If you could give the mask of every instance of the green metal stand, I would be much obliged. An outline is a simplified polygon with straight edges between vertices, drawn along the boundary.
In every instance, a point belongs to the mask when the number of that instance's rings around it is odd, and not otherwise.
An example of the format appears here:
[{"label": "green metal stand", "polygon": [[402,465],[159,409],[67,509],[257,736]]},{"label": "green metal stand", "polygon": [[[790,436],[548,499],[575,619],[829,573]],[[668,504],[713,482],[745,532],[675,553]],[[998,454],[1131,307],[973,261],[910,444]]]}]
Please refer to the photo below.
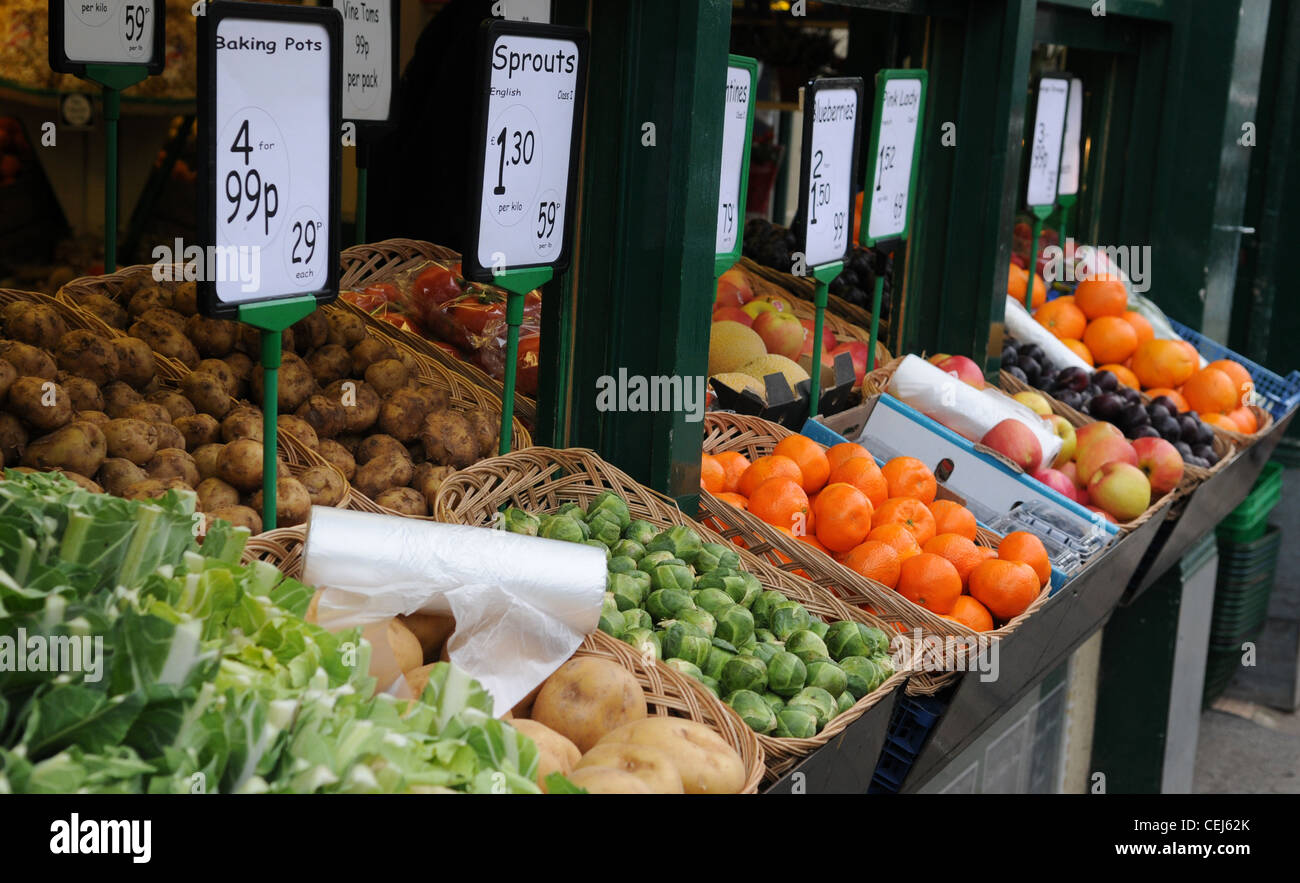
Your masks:
[{"label": "green metal stand", "polygon": [[1059,243],[1064,258],[1064,250],[1066,246],[1069,224],[1069,216],[1071,208],[1077,203],[1077,194],[1058,195],[1058,204],[1061,208],[1059,224]]},{"label": "green metal stand", "polygon": [[1028,272],[1029,276],[1026,287],[1025,302],[1026,311],[1033,313],[1033,306],[1034,276],[1036,275],[1039,250],[1039,242],[1045,220],[1051,213],[1053,208],[1050,204],[1045,206],[1032,206],[1031,211],[1035,218],[1031,243]]},{"label": "green metal stand", "polygon": [[241,305],[239,309],[239,321],[262,330],[260,360],[264,371],[263,386],[263,531],[276,528],[277,496],[276,492],[278,395],[278,372],[282,359],[282,331],[314,311],[318,305],[316,299],[312,294],[288,299]]},{"label": "green metal stand", "polygon": [[493,283],[508,292],[507,309],[507,341],[499,453],[503,455],[511,450],[514,402],[516,385],[519,335],[524,313],[526,294],[550,281],[553,277],[553,270],[549,267],[536,267],[502,272],[494,277]]},{"label": "green metal stand", "polygon": [[824,315],[828,300],[830,283],[843,272],[843,261],[837,261],[813,269],[813,276],[816,281],[814,296],[815,311],[814,336],[810,358],[810,387],[809,418],[816,417],[820,409],[820,380]]},{"label": "green metal stand", "polygon": [[869,341],[869,351],[867,363],[867,372],[874,371],[878,339],[879,321],[882,304],[884,275],[877,275],[874,283],[872,305],[872,314]]},{"label": "green metal stand", "polygon": [[116,244],[118,208],[118,124],[120,117],[120,107],[121,91],[144,80],[148,75],[146,68],[137,66],[87,65],[85,71],[85,79],[98,83],[103,87],[102,97],[106,139],[105,156],[106,165],[105,184],[105,273],[116,272]]}]

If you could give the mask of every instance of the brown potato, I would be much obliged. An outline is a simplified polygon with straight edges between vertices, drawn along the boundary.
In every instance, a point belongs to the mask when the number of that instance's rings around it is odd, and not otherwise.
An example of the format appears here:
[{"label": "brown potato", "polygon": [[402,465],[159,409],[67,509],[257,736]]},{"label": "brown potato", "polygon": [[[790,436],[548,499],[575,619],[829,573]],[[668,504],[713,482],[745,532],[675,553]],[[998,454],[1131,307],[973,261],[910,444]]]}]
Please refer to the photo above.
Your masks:
[{"label": "brown potato", "polygon": [[197,366],[200,359],[196,348],[181,331],[169,324],[153,319],[140,318],[131,325],[128,332],[131,336],[139,338],[148,344],[152,350],[165,356],[175,359],[191,369]]},{"label": "brown potato", "polygon": [[182,333],[186,332],[186,319],[178,312],[170,308],[158,307],[153,307],[138,316],[138,320],[157,322],[169,325]]},{"label": "brown potato", "polygon": [[109,341],[96,332],[85,330],[73,330],[60,337],[56,354],[58,366],[69,373],[88,378],[100,386],[118,378],[118,362],[116,352]]},{"label": "brown potato", "polygon": [[402,388],[395,391],[384,400],[381,406],[378,419],[378,429],[404,443],[413,441],[420,437],[425,426],[425,419],[429,413],[424,399],[414,389]]},{"label": "brown potato", "polygon": [[376,434],[368,437],[361,442],[355,453],[356,461],[360,464],[364,464],[381,455],[390,454],[405,458],[410,462],[410,457],[405,447],[396,439],[391,436],[383,434]]},{"label": "brown potato", "polygon": [[326,318],[329,326],[327,338],[329,343],[343,346],[350,349],[366,338],[366,329],[365,324],[361,317],[341,306],[327,311]]},{"label": "brown potato", "polygon": [[318,438],[322,440],[330,438],[342,432],[346,424],[346,411],[339,402],[321,393],[311,395],[296,411],[296,416],[312,427]]},{"label": "brown potato", "polygon": [[17,301],[6,306],[2,312],[5,335],[9,338],[44,349],[53,349],[67,331],[66,323],[54,308],[46,304],[23,301]]},{"label": "brown potato", "polygon": [[210,318],[196,314],[188,317],[184,323],[184,332],[193,343],[200,356],[204,358],[221,358],[230,354],[236,343],[239,328],[238,323],[222,319]]},{"label": "brown potato", "polygon": [[355,457],[356,453],[367,436],[357,433],[344,433],[335,437],[334,441],[338,442],[344,448]]},{"label": "brown potato", "polygon": [[239,398],[245,397],[250,384],[252,371],[255,363],[247,354],[237,351],[229,354],[222,359],[230,368],[236,378],[238,385],[238,391],[232,394]]},{"label": "brown potato", "polygon": [[263,437],[263,417],[261,411],[245,405],[241,405],[232,410],[221,422],[222,440],[227,443],[239,439],[251,439],[261,443]]},{"label": "brown potato", "polygon": [[397,358],[407,370],[409,375],[414,378],[420,373],[420,368],[419,363],[414,355],[408,350],[404,348],[397,348]]},{"label": "brown potato", "polygon": [[455,471],[452,467],[436,466],[431,463],[425,462],[415,468],[411,485],[416,490],[423,494],[428,504],[430,511],[434,512],[434,502],[443,481]]},{"label": "brown potato", "polygon": [[375,336],[368,336],[353,347],[350,352],[352,358],[353,376],[363,377],[366,371],[373,363],[387,359],[395,359],[397,354],[395,349],[387,341]]},{"label": "brown potato", "polygon": [[390,452],[375,457],[367,461],[357,469],[353,482],[357,490],[374,500],[387,489],[408,486],[413,473],[412,463],[404,457]]},{"label": "brown potato", "polygon": [[216,418],[208,414],[196,414],[191,416],[181,417],[174,420],[173,425],[181,434],[184,439],[186,451],[196,451],[203,446],[221,442],[221,427]]},{"label": "brown potato", "polygon": [[[305,362],[295,354],[286,352],[278,372],[277,400],[280,413],[293,413],[316,389],[316,382]],[[251,394],[254,401],[261,405],[263,396],[263,368],[259,365],[254,367],[251,379]]]},{"label": "brown potato", "polygon": [[193,404],[197,412],[209,414],[220,420],[225,417],[237,402],[231,397],[221,379],[210,373],[196,371],[182,378],[180,386],[182,394]]},{"label": "brown potato", "polygon": [[617,663],[594,657],[576,657],[570,659],[548,678],[533,705],[532,718],[568,738],[584,753],[609,733],[625,724],[647,718],[647,707],[644,692],[634,676]]},{"label": "brown potato", "polygon": [[104,489],[100,485],[84,475],[64,469],[56,470],[64,477],[72,481],[82,488],[93,493],[103,493]]},{"label": "brown potato", "polygon": [[44,350],[19,341],[0,341],[0,358],[10,363],[20,376],[27,376],[53,380],[57,373],[57,366],[52,356]]},{"label": "brown potato", "polygon": [[192,316],[197,312],[198,306],[197,284],[193,281],[185,281],[175,286],[173,290],[172,308],[186,317]]},{"label": "brown potato", "polygon": [[129,385],[121,381],[116,381],[103,387],[102,392],[105,405],[103,410],[114,418],[126,416],[125,412],[129,407],[144,402],[144,397]]},{"label": "brown potato", "polygon": [[[304,523],[308,517],[312,503],[310,496],[304,486],[295,478],[285,471],[276,476],[276,517],[277,527],[289,527]],[[252,495],[251,506],[255,511],[262,511],[263,503],[263,494],[261,489]]]},{"label": "brown potato", "polygon": [[455,630],[455,619],[449,615],[418,613],[397,617],[416,637],[420,643],[424,660],[431,662],[436,661],[442,646]]},{"label": "brown potato", "polygon": [[72,406],[67,392],[55,382],[37,377],[24,376],[15,380],[10,389],[7,409],[35,429],[49,431],[60,428],[72,420]]},{"label": "brown potato", "polygon": [[101,321],[113,328],[125,331],[129,324],[129,314],[125,309],[115,302],[101,294],[92,294],[81,299],[79,304],[82,309],[94,315]]},{"label": "brown potato", "polygon": [[172,390],[161,389],[149,393],[145,398],[146,402],[160,405],[165,408],[173,421],[194,415],[196,410],[191,402],[181,394]]},{"label": "brown potato", "polygon": [[381,397],[385,397],[408,384],[410,376],[406,366],[396,359],[384,359],[373,363],[366,369],[364,377],[366,382],[373,387]]},{"label": "brown potato", "polygon": [[127,486],[120,495],[127,499],[139,500],[156,499],[162,497],[170,490],[193,490],[182,479],[176,478],[159,479],[149,478]]},{"label": "brown potato", "polygon": [[[87,378],[61,372],[57,382],[68,392],[70,400],[75,411],[98,411],[103,409],[104,403],[100,385]],[[8,364],[0,361],[0,366]]]},{"label": "brown potato", "polygon": [[423,517],[429,515],[429,508],[426,499],[420,492],[408,487],[392,487],[375,497],[375,502],[379,505],[403,515]]},{"label": "brown potato", "polygon": [[96,425],[102,427],[112,419],[105,412],[94,410],[77,410],[74,416],[74,420],[88,422]]},{"label": "brown potato", "polygon": [[463,415],[469,424],[477,446],[479,459],[497,455],[499,446],[501,417],[499,413],[491,413],[475,410],[467,412]]},{"label": "brown potato", "polygon": [[138,317],[154,307],[170,308],[173,301],[173,295],[171,291],[153,282],[145,282],[140,287],[127,301],[127,310],[131,317]]},{"label": "brown potato", "polygon": [[318,448],[319,440],[314,430],[308,422],[294,415],[280,415],[277,419],[277,428],[280,433],[291,436],[302,445],[312,450]]},{"label": "brown potato", "polygon": [[310,497],[312,505],[332,507],[339,505],[345,498],[347,491],[346,483],[335,469],[329,466],[317,465],[304,470],[296,476]]},{"label": "brown potato", "polygon": [[316,452],[333,466],[350,482],[355,473],[357,466],[354,456],[342,445],[332,439],[321,439]]},{"label": "brown potato", "polygon": [[28,442],[28,433],[18,418],[11,413],[0,413],[0,454],[6,463],[18,462]]},{"label": "brown potato", "polygon": [[510,725],[534,741],[540,754],[537,775],[538,786],[543,786],[547,776],[556,772],[566,776],[571,773],[581,758],[581,754],[571,741],[537,721],[517,718],[511,721]]},{"label": "brown potato", "polygon": [[738,793],[745,783],[746,771],[742,759],[732,746],[708,726],[685,718],[657,716],[632,721],[606,733],[600,740],[600,744],[621,744],[650,745],[661,749],[671,756],[681,778],[685,792],[689,794],[721,794]]},{"label": "brown potato", "polygon": [[325,395],[340,402],[346,412],[345,433],[364,433],[374,425],[379,415],[381,400],[377,393],[367,384],[362,381],[342,380],[332,384],[324,390]]},{"label": "brown potato", "polygon": [[7,361],[0,359],[0,400],[1,402],[8,393],[9,389],[13,382],[19,375],[15,367]]},{"label": "brown potato", "polygon": [[652,793],[667,794],[684,794],[682,778],[670,754],[661,748],[653,745],[609,742],[595,745],[586,752],[576,764],[575,769],[601,768],[618,769],[631,774],[642,780],[650,789]]},{"label": "brown potato", "polygon": [[606,767],[588,767],[580,770],[574,770],[567,777],[571,783],[583,789],[589,794],[652,794],[652,790],[643,780],[625,771]]},{"label": "brown potato", "polygon": [[213,519],[226,521],[237,527],[245,527],[253,534],[258,534],[262,532],[262,520],[259,512],[249,507],[241,505],[223,507],[207,512],[208,516]]},{"label": "brown potato", "polygon": [[157,422],[153,424],[158,434],[158,449],[173,448],[184,451],[188,451],[187,441],[183,433],[171,423],[165,422]]},{"label": "brown potato", "polygon": [[471,425],[464,415],[449,410],[429,414],[424,423],[420,437],[424,443],[427,457],[436,464],[463,468],[472,465],[478,458],[478,444]]},{"label": "brown potato", "polygon": [[426,403],[428,412],[443,410],[449,406],[449,395],[447,391],[426,383],[413,383],[411,388]]},{"label": "brown potato", "polygon": [[331,343],[323,346],[306,356],[307,365],[318,383],[323,387],[350,376],[352,369],[352,361],[348,350],[343,346]]},{"label": "brown potato", "polygon": [[201,480],[216,477],[218,473],[218,459],[221,452],[224,448],[224,444],[218,443],[208,443],[193,449],[191,455],[195,461]]},{"label": "brown potato", "polygon": [[263,471],[261,441],[247,438],[239,438],[226,444],[217,459],[218,477],[243,492],[253,492],[261,487]]},{"label": "brown potato", "polygon": [[195,369],[196,373],[207,373],[218,379],[227,393],[232,396],[237,396],[240,388],[240,381],[231,367],[227,362],[221,359],[210,358],[202,360]]},{"label": "brown potato", "polygon": [[131,418],[120,418],[111,421],[103,427],[103,432],[107,445],[107,456],[114,458],[122,458],[140,466],[148,464],[153,458],[158,448],[158,433],[155,425],[145,421]]},{"label": "brown potato", "polygon": [[158,479],[179,478],[192,489],[200,480],[197,466],[192,457],[184,451],[176,448],[164,448],[157,451],[145,468],[150,478]]},{"label": "brown potato", "polygon": [[326,344],[328,340],[329,328],[329,323],[320,311],[314,311],[292,326],[295,349],[302,354],[308,353]]},{"label": "brown potato", "polygon": [[135,389],[143,389],[156,379],[157,365],[152,351],[146,341],[133,337],[116,338],[110,343],[118,359],[118,378]]},{"label": "brown potato", "polygon": [[130,405],[123,409],[121,416],[131,418],[145,420],[152,423],[171,423],[171,414],[161,405],[143,401]]},{"label": "brown potato", "polygon": [[[236,349],[249,355],[255,361],[259,359],[261,348],[261,331],[249,325],[240,325],[238,337],[235,345]],[[282,331],[281,340],[281,350],[286,353],[294,351],[294,335],[293,328],[291,327]]]},{"label": "brown potato", "polygon": [[105,434],[94,424],[78,422],[71,423],[55,432],[31,442],[23,455],[23,465],[45,470],[57,468],[79,473],[83,475],[93,475],[100,467],[106,455]]},{"label": "brown potato", "polygon": [[116,496],[123,496],[126,488],[135,483],[145,481],[148,477],[140,467],[126,459],[109,457],[103,461],[97,475],[97,480],[105,489],[109,493]]},{"label": "brown potato", "polygon": [[211,477],[202,480],[195,489],[198,499],[198,506],[201,511],[210,512],[228,507],[239,506],[239,491],[219,478]]}]

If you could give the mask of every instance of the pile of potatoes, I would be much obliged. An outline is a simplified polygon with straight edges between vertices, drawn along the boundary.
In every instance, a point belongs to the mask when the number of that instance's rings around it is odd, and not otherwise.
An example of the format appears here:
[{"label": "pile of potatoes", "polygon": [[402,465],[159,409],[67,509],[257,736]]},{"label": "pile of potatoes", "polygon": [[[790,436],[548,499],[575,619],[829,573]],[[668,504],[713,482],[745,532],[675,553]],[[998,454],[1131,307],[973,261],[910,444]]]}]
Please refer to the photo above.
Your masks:
[{"label": "pile of potatoes", "polygon": [[[313,313],[284,332],[284,352],[278,380],[279,429],[335,466],[359,492],[388,509],[416,517],[429,515],[438,489],[448,473],[496,453],[500,413],[453,410],[445,391],[416,381],[418,366],[410,353],[370,333],[361,318],[346,310],[333,308]],[[207,318],[196,314],[194,283],[172,285],[145,280],[115,301],[96,293],[80,298],[80,306],[158,352],[190,367],[179,392],[195,409],[187,426],[199,446],[262,437],[257,410],[241,406],[240,399],[262,402],[262,369],[255,363],[260,343],[257,331],[232,321]],[[313,504],[328,505],[336,490],[322,473],[296,479]],[[301,493],[290,484],[290,494],[281,493],[281,525],[299,524]],[[249,469],[218,477],[239,491],[250,477],[255,464],[240,459]],[[227,427],[232,415],[238,415],[237,426]]]}]

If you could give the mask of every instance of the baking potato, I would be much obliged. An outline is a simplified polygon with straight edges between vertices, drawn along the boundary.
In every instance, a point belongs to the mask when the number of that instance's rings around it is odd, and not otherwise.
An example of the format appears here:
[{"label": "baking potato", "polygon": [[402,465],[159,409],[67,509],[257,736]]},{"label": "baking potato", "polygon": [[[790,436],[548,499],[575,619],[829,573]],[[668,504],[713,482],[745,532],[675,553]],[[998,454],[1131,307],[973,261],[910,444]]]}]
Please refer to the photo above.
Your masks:
[{"label": "baking potato", "polygon": [[631,774],[642,780],[654,794],[684,794],[682,778],[671,756],[661,748],[652,745],[610,742],[595,745],[580,758],[573,769],[600,768],[618,769]]},{"label": "baking potato", "polygon": [[327,337],[328,343],[340,345],[350,349],[366,338],[366,327],[362,318],[344,308],[337,308],[327,311],[326,318],[329,326]]},{"label": "baking potato", "polygon": [[204,358],[222,358],[231,353],[238,337],[238,323],[227,320],[207,317],[195,314],[188,317],[184,323],[184,333],[191,340],[200,356]]},{"label": "baking potato", "polygon": [[450,405],[450,399],[447,390],[425,383],[413,383],[410,387],[420,398],[425,403],[428,412],[444,410]]},{"label": "baking potato", "polygon": [[[293,413],[316,389],[316,382],[305,362],[295,354],[286,352],[278,372],[277,400],[280,413]],[[260,405],[263,399],[263,368],[259,365],[253,368],[250,387],[252,399]]]},{"label": "baking potato", "polygon": [[198,469],[201,481],[218,475],[218,459],[221,452],[224,448],[224,444],[215,442],[202,445],[194,449],[191,454],[195,461],[196,467]]},{"label": "baking potato", "polygon": [[608,733],[600,740],[601,744],[627,743],[659,747],[671,757],[681,776],[685,792],[689,794],[736,794],[744,787],[746,772],[743,761],[734,749],[708,726],[684,718],[672,717],[654,717],[628,723]]},{"label": "baking potato", "polygon": [[149,393],[145,398],[146,402],[160,405],[166,409],[170,417],[174,421],[181,418],[192,416],[196,413],[195,406],[183,395],[173,390],[161,389]]},{"label": "baking potato", "polygon": [[210,512],[224,508],[238,506],[240,498],[238,490],[218,478],[211,477],[202,480],[195,489],[198,499],[198,506],[201,511]]},{"label": "baking potato", "polygon": [[334,468],[324,465],[316,465],[304,470],[296,476],[310,497],[311,505],[331,507],[338,506],[345,498],[347,491],[346,483]]},{"label": "baking potato", "polygon": [[193,489],[200,481],[197,466],[191,456],[183,450],[175,448],[164,448],[158,450],[150,461],[146,464],[145,469],[150,478],[161,479],[177,478]]},{"label": "baking potato", "polygon": [[318,392],[310,396],[294,413],[311,426],[320,441],[340,434],[345,428],[347,415],[345,409],[338,401]]},{"label": "baking potato", "polygon": [[411,460],[406,448],[397,439],[385,434],[375,434],[366,438],[358,445],[355,455],[357,463],[362,465],[379,456],[386,454],[391,454]]},{"label": "baking potato", "polygon": [[124,408],[120,416],[144,420],[153,423],[163,423],[170,424],[171,416],[167,409],[158,404],[141,401]]},{"label": "baking potato", "polygon": [[436,466],[431,463],[425,462],[416,466],[412,478],[411,487],[423,494],[429,506],[430,512],[434,512],[434,502],[443,481],[455,471],[452,467]]},{"label": "baking potato", "polygon": [[116,418],[126,416],[126,410],[133,405],[144,402],[144,397],[135,389],[123,381],[116,381],[101,388],[104,401],[104,410],[111,417]]},{"label": "baking potato", "polygon": [[237,527],[245,527],[254,535],[262,533],[262,519],[260,513],[247,506],[237,505],[215,509],[210,511],[205,510],[209,518],[226,521]]},{"label": "baking potato", "polygon": [[72,420],[72,405],[66,390],[53,381],[38,377],[24,376],[14,381],[10,388],[7,410],[35,429],[49,431],[60,428]]},{"label": "baking potato", "polygon": [[195,281],[185,281],[173,287],[172,309],[187,317],[194,315],[198,309],[197,285]]},{"label": "baking potato", "polygon": [[[236,350],[246,353],[255,361],[259,360],[261,349],[261,333],[258,329],[248,325],[241,324],[235,346]],[[281,349],[283,353],[294,352],[294,334],[292,326],[281,333]]]},{"label": "baking potato", "polygon": [[385,397],[408,384],[410,375],[405,365],[396,359],[383,359],[373,363],[365,370],[364,379],[381,397]]},{"label": "baking potato", "polygon": [[420,492],[408,487],[393,487],[381,493],[373,500],[380,506],[406,516],[423,517],[429,515],[429,507],[425,498]]},{"label": "baking potato", "polygon": [[11,364],[19,376],[27,376],[53,380],[57,373],[57,366],[53,357],[46,350],[18,341],[0,341],[0,358]]},{"label": "baking potato", "polygon": [[196,414],[175,419],[172,424],[183,436],[186,451],[196,451],[204,446],[221,442],[221,426],[215,417],[208,414]]},{"label": "baking potato", "polygon": [[152,307],[138,316],[138,320],[157,322],[169,325],[182,333],[186,333],[186,318],[178,312],[170,308],[158,307]]},{"label": "baking potato", "polygon": [[64,477],[72,481],[83,489],[93,493],[103,493],[104,489],[97,483],[91,479],[79,473],[63,469],[57,469],[56,471]]},{"label": "baking potato", "polygon": [[539,758],[537,774],[537,784],[543,788],[547,776],[557,772],[566,776],[575,768],[582,756],[575,745],[571,741],[543,724],[533,720],[516,718],[510,721],[510,725],[533,741],[538,748]]},{"label": "baking potato", "polygon": [[500,434],[501,417],[499,413],[487,413],[477,410],[467,412],[463,415],[470,427],[477,445],[479,458],[494,456],[498,453]]},{"label": "baking potato", "polygon": [[0,412],[0,453],[3,457],[3,462],[10,463],[19,461],[28,442],[28,433],[18,418],[12,414]]},{"label": "baking potato", "polygon": [[425,402],[416,391],[408,388],[399,388],[382,401],[377,423],[379,430],[405,443],[413,441],[421,437],[428,411]]},{"label": "baking potato", "polygon": [[331,343],[323,346],[311,353],[306,358],[308,367],[320,386],[325,387],[336,381],[350,376],[352,369],[352,361],[348,350],[343,346]]},{"label": "baking potato", "polygon": [[5,335],[12,339],[44,349],[53,349],[68,330],[65,321],[54,308],[46,304],[23,301],[16,301],[6,306],[2,313]]},{"label": "baking potato", "polygon": [[187,442],[183,433],[171,423],[163,422],[157,422],[153,424],[158,434],[158,449],[173,448],[188,452]]},{"label": "baking potato", "polygon": [[198,371],[185,375],[180,384],[181,393],[194,405],[196,411],[211,415],[219,420],[225,417],[235,405],[236,401],[231,396],[222,380],[214,374]]},{"label": "baking potato", "polygon": [[95,293],[87,296],[79,300],[79,306],[96,317],[110,327],[124,331],[129,326],[129,315],[126,309],[104,295]]},{"label": "baking potato", "polygon": [[98,426],[102,429],[104,425],[108,423],[112,419],[105,412],[94,410],[77,410],[74,415],[74,420],[88,422]]},{"label": "baking potato", "polygon": [[152,460],[158,449],[158,435],[156,425],[145,421],[131,418],[120,418],[112,420],[103,427],[103,434],[107,444],[107,456],[115,458],[122,458],[143,467]]},{"label": "baking potato", "polygon": [[404,348],[397,348],[397,358],[407,370],[408,374],[413,378],[420,373],[420,365],[414,354]]},{"label": "baking potato", "polygon": [[10,387],[19,375],[16,369],[7,361],[0,359],[0,402],[2,402],[7,395]]},{"label": "baking potato", "polygon": [[261,441],[248,438],[241,438],[228,442],[217,457],[217,476],[242,492],[253,492],[261,487],[263,472],[262,458],[263,454]]},{"label": "baking potato", "polygon": [[435,662],[443,645],[455,629],[455,619],[449,615],[417,613],[397,617],[416,637],[420,642],[424,661]]},{"label": "baking potato", "polygon": [[398,619],[392,618],[366,625],[362,629],[362,637],[372,645],[369,674],[376,679],[376,692],[384,692],[404,673],[421,667],[423,655],[418,640]]},{"label": "baking potato", "polygon": [[320,311],[314,311],[290,327],[294,333],[294,348],[301,354],[306,354],[328,343],[329,323]]},{"label": "baking potato", "polygon": [[249,388],[254,362],[246,353],[234,351],[221,359],[228,365],[235,376],[238,384],[238,391],[232,394],[239,398],[245,397]]},{"label": "baking potato", "polygon": [[96,476],[96,480],[109,493],[116,496],[123,496],[126,488],[135,483],[145,481],[148,477],[140,467],[128,460],[118,457],[110,457],[104,459]]},{"label": "baking potato", "polygon": [[333,439],[355,457],[357,452],[367,436],[359,433],[343,433],[337,436]]},{"label": "baking potato", "polygon": [[287,414],[277,417],[277,428],[280,433],[291,436],[302,445],[312,450],[316,449],[320,442],[312,426],[305,420],[296,416]]},{"label": "baking potato", "polygon": [[569,739],[584,753],[609,733],[628,723],[645,719],[647,708],[644,692],[634,676],[616,663],[593,657],[573,657],[548,678],[533,705],[532,719],[540,722]]},{"label": "baking potato", "polygon": [[408,485],[413,473],[413,467],[409,460],[393,453],[385,453],[370,459],[358,468],[352,483],[360,493],[373,499],[377,498],[387,490]]},{"label": "baking potato", "polygon": [[221,359],[209,358],[201,361],[194,371],[210,374],[218,379],[227,393],[232,396],[237,396],[240,389],[240,381],[229,364]]},{"label": "baking potato", "polygon": [[322,439],[317,449],[317,453],[338,470],[349,482],[355,474],[357,466],[354,457],[343,445],[332,439]]},{"label": "baking potato", "polygon": [[128,485],[123,491],[121,496],[127,499],[137,500],[158,499],[171,490],[193,490],[182,479],[174,477],[163,479],[150,478]]},{"label": "baking potato", "polygon": [[263,436],[263,415],[259,410],[246,406],[239,406],[234,409],[222,420],[221,425],[222,440],[228,443],[240,439],[251,439],[261,443]]},{"label": "baking potato", "polygon": [[127,301],[127,310],[131,317],[136,318],[142,315],[150,309],[157,307],[171,308],[173,300],[173,295],[170,289],[165,288],[153,282],[145,282],[140,287]]},{"label": "baking potato", "polygon": [[153,319],[139,318],[128,329],[129,334],[146,342],[153,351],[174,359],[192,369],[197,366],[200,359],[196,348],[180,330],[167,323]]},{"label": "baking potato", "polygon": [[50,434],[31,442],[27,447],[22,460],[23,465],[45,470],[57,468],[86,475],[95,475],[106,455],[105,435],[94,423],[74,422]]},{"label": "baking potato", "polygon": [[468,467],[478,459],[479,446],[472,427],[464,415],[449,409],[429,414],[425,420],[420,435],[428,459],[438,464],[458,468]]},{"label": "baking potato", "polygon": [[[276,511],[277,527],[291,527],[307,521],[312,503],[309,494],[302,484],[285,469],[278,469],[276,479]],[[251,496],[250,505],[257,511],[263,511],[263,492],[259,490]]]},{"label": "baking potato", "polygon": [[372,428],[377,420],[381,404],[381,400],[377,393],[367,384],[362,381],[342,380],[330,385],[324,392],[326,396],[338,401],[345,409],[345,433],[363,433]]},{"label": "baking potato", "polygon": [[590,767],[574,771],[566,778],[575,785],[584,789],[590,794],[648,794],[653,793],[648,785],[640,778],[624,771],[605,767]]},{"label": "baking potato", "polygon": [[395,359],[397,354],[395,350],[390,343],[376,336],[368,336],[351,348],[350,352],[352,360],[352,372],[354,377],[363,377],[368,368],[374,363],[386,359]]},{"label": "baking potato", "polygon": [[118,370],[117,375],[119,379],[135,389],[143,389],[156,379],[157,365],[152,351],[146,341],[133,337],[114,338],[110,343],[117,357]]},{"label": "baking potato", "polygon": [[[61,372],[57,381],[68,393],[74,411],[99,411],[103,409],[104,403],[100,385],[87,378]],[[8,364],[0,361],[0,366]]]}]

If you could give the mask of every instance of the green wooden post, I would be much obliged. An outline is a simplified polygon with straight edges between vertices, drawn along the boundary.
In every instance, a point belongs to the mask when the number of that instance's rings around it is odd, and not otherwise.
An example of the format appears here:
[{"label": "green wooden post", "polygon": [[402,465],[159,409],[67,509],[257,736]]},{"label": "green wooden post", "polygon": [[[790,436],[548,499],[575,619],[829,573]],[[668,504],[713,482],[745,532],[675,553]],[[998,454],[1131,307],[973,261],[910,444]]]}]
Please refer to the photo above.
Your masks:
[{"label": "green wooden post", "polygon": [[508,292],[506,316],[507,322],[507,340],[502,412],[499,442],[499,454],[503,455],[511,451],[514,404],[517,376],[518,350],[519,336],[525,308],[525,296],[531,291],[550,281],[553,277],[553,269],[549,267],[535,267],[501,272],[494,277],[493,283]]},{"label": "green wooden post", "polygon": [[817,416],[820,411],[820,385],[822,342],[825,310],[828,302],[829,286],[842,272],[844,264],[841,260],[814,268],[813,274],[816,284],[814,292],[815,315],[814,330],[810,362],[809,418]]},{"label": "green wooden post", "polygon": [[118,217],[118,125],[120,118],[120,105],[121,91],[144,80],[148,75],[147,67],[131,65],[92,65],[85,67],[85,78],[102,86],[103,115],[105,122],[105,273],[116,272],[116,242]]}]

